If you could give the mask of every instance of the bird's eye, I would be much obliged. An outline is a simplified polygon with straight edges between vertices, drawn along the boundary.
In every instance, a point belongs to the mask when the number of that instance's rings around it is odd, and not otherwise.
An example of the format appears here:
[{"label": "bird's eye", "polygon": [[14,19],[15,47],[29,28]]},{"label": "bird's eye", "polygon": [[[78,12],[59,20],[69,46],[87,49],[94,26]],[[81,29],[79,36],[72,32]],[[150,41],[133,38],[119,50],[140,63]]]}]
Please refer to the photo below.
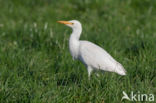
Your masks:
[{"label": "bird's eye", "polygon": [[70,23],[73,25],[75,23]]}]

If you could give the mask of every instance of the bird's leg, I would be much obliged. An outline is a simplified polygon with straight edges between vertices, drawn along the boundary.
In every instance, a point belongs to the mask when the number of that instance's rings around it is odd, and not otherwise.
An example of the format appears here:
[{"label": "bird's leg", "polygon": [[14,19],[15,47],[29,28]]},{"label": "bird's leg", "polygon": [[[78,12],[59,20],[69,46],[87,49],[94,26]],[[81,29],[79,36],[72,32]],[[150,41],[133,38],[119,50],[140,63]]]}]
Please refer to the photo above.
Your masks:
[{"label": "bird's leg", "polygon": [[91,72],[94,70],[89,66],[87,67],[88,73],[88,78],[90,79]]},{"label": "bird's leg", "polygon": [[99,73],[96,72],[96,76],[99,77],[100,76]]},{"label": "bird's leg", "polygon": [[[99,77],[100,76],[98,72],[96,72],[96,76]],[[100,65],[98,65],[99,67],[100,70]]]}]

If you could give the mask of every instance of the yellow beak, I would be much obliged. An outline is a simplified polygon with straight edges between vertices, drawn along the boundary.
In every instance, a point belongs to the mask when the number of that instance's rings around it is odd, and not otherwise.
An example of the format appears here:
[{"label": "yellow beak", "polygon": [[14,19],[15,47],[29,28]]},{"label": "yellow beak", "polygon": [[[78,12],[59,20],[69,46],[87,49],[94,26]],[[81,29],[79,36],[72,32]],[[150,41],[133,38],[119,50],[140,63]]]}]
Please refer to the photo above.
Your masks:
[{"label": "yellow beak", "polygon": [[58,23],[65,24],[73,25],[74,24],[68,21],[57,21]]}]

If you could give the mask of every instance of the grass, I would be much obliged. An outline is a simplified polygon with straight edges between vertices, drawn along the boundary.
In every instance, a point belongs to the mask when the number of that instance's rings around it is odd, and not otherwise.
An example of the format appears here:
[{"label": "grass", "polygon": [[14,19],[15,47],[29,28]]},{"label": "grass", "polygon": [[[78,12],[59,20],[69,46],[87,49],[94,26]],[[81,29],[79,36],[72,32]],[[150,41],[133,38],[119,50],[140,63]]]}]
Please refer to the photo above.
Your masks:
[{"label": "grass", "polygon": [[[60,103],[65,102],[74,103],[72,102],[85,103],[121,103],[122,91],[125,91],[129,96],[131,91],[149,94],[153,93],[156,97],[156,21],[156,4],[155,0],[79,0],[14,0],[0,0],[0,79],[0,103],[51,103],[56,102]],[[82,22],[83,28],[83,33],[80,39],[89,40],[104,48],[118,61],[124,66],[127,71],[128,75],[123,77],[113,73],[106,72],[98,77],[93,73],[90,81],[88,80],[87,71],[83,64],[78,61],[73,61],[68,49],[68,39],[72,30],[55,22],[59,20],[71,20],[76,19]],[[133,103],[124,99],[123,103]],[[147,103],[149,101],[143,101]]]}]

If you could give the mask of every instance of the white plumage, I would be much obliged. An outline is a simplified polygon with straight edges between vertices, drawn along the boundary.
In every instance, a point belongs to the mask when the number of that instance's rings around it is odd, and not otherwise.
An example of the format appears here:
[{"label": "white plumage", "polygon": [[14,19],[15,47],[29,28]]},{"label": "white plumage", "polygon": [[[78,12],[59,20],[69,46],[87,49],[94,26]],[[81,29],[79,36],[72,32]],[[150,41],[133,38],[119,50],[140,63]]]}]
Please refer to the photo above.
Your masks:
[{"label": "white plumage", "polygon": [[88,73],[89,78],[91,73],[94,70],[98,70],[98,69],[111,72],[115,72],[119,74],[120,75],[126,75],[126,72],[122,65],[114,59],[113,58],[112,56],[103,49],[95,44],[88,41],[79,40],[82,31],[82,27],[80,22],[76,20],[73,20],[69,21],[58,21],[58,22],[66,25],[72,28],[73,30],[69,40],[69,46],[70,52],[73,58],[74,59],[78,59],[83,62],[83,64],[87,67]]}]

